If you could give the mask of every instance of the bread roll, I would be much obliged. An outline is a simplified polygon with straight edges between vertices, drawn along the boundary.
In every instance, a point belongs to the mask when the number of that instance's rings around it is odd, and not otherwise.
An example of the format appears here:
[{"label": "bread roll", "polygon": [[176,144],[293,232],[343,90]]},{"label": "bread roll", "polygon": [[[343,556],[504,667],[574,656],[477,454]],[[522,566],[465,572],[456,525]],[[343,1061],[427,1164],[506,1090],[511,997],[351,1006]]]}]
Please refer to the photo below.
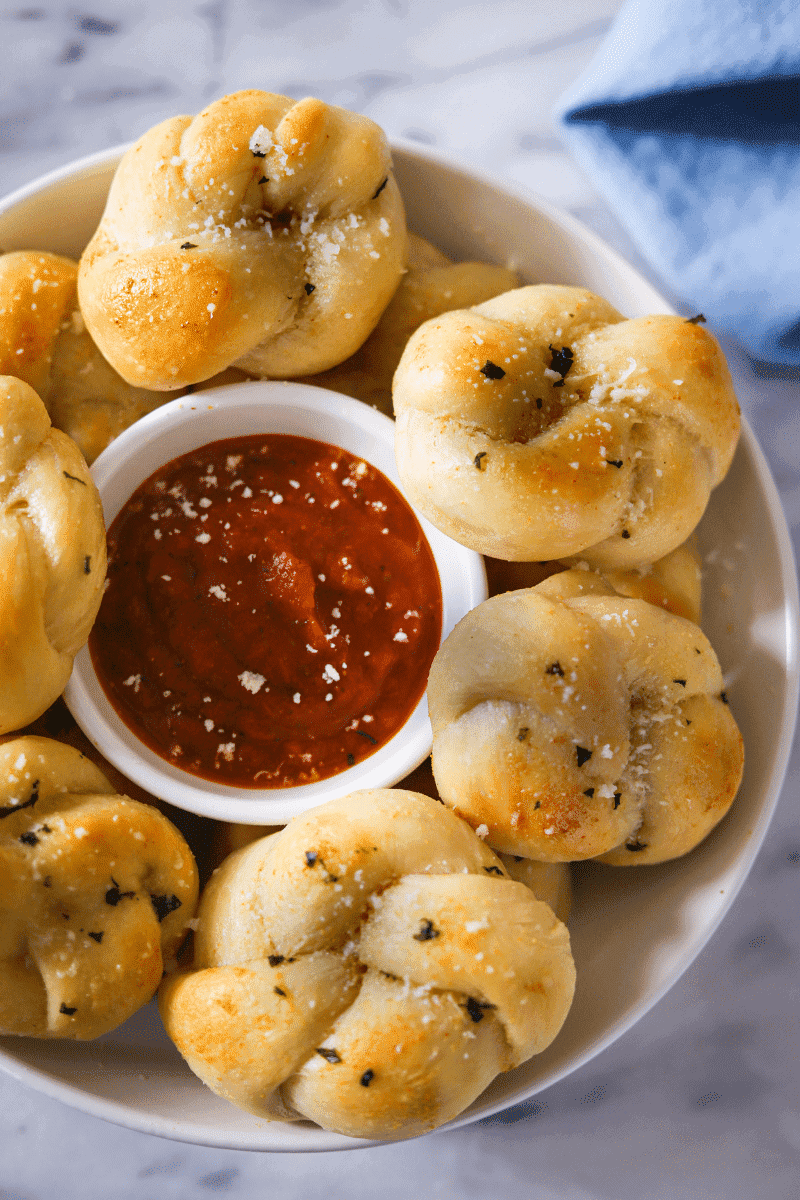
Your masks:
[{"label": "bread roll", "polygon": [[44,405],[32,388],[18,378],[1,376],[0,387],[0,578],[5,582],[0,592],[0,733],[20,728],[44,712],[62,691],[70,675],[74,656],[86,641],[101,602],[106,570],[106,546],[102,507],[85,462],[73,440],[52,426]]},{"label": "bread roll", "polygon": [[312,98],[299,101],[252,89],[217,100],[196,117],[173,117],[150,130],[126,153],[114,177],[103,218],[81,260],[78,285],[81,310],[90,333],[108,361],[133,386],[169,391],[207,379],[233,364],[261,376],[289,377],[328,369],[352,354],[371,332],[399,284],[406,257],[405,218],[384,134],[371,120]]},{"label": "bread roll", "polygon": [[712,490],[728,470],[739,437],[739,411],[725,360],[715,340],[697,325],[678,317],[657,315],[627,321],[604,300],[581,288],[540,285],[518,288],[470,309],[447,313],[423,325],[410,339],[394,377],[398,472],[411,499],[438,528],[468,547],[500,559],[542,561],[576,556],[598,567],[624,569],[659,559],[685,541],[700,520]]},{"label": "bread roll", "polygon": [[0,292],[3,296],[3,309],[0,313],[0,374],[14,375],[31,385],[43,400],[54,426],[72,437],[89,465],[121,431],[172,397],[130,385],[105,361],[87,331],[77,301],[77,262],[44,252],[20,251],[0,255]]},{"label": "bread roll", "polygon": [[641,600],[619,597],[597,574],[573,571],[551,576],[537,587],[493,597],[470,612],[447,638],[434,659],[429,678],[428,701],[433,733],[433,772],[441,799],[476,827],[484,825],[489,846],[540,861],[562,862],[601,856],[618,865],[642,865],[680,856],[695,847],[727,812],[741,780],[743,761],[742,739],[724,697],[721,671],[715,653],[698,626]]},{"label": "bread roll", "polygon": [[49,1038],[92,1039],[117,1027],[153,996],[162,976],[165,961],[178,949],[193,915],[197,898],[197,875],[192,853],[174,826],[154,808],[115,794],[103,773],[75,749],[43,737],[17,737],[0,745],[0,951],[0,1033]]},{"label": "bread roll", "polygon": [[559,1031],[571,1003],[575,978],[567,930],[523,884],[510,880],[500,861],[466,825],[435,800],[399,789],[356,793],[307,812],[282,830],[231,855],[208,884],[199,912],[193,971],[165,978],[159,997],[165,1028],[194,1071],[219,1094],[260,1118],[311,1119],[326,1128],[355,1137],[411,1136],[436,1127],[461,1112],[497,1075],[544,1049]]}]

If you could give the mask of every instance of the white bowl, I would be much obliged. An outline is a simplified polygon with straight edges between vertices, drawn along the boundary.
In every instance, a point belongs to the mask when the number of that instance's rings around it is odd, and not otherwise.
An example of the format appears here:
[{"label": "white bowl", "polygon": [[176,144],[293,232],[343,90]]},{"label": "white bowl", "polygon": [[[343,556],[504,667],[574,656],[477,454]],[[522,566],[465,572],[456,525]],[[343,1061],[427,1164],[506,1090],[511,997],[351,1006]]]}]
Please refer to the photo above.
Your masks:
[{"label": "white bowl", "polygon": [[[659,866],[615,869],[587,863],[576,871],[576,895],[570,927],[578,974],[577,996],[564,1028],[547,1051],[498,1079],[453,1125],[465,1124],[532,1096],[585,1063],[641,1018],[687,969],[729,909],[755,858],[777,801],[790,750],[798,690],[798,594],[789,534],[768,466],[747,424],[732,469],[714,495],[698,532],[706,563],[703,623],[726,672],[730,702],[743,733],[747,757],[744,781],[729,815],[697,850],[680,860]],[[120,1029],[91,1044],[4,1039],[1,1064],[19,1079],[78,1108],[145,1132],[227,1148],[273,1150],[330,1150],[363,1144],[308,1125],[266,1124],[223,1102],[193,1076],[163,1032],[154,1005],[148,1005]],[[395,146],[395,165],[412,228],[454,256],[514,263],[525,280],[584,285],[602,294],[629,317],[672,311],[661,296],[626,263],[578,223],[531,196],[453,164],[440,154],[407,143]],[[119,151],[91,157],[22,190],[0,205],[0,246],[44,248],[77,256],[96,226]]]},{"label": "white bowl", "polygon": [[[275,381],[256,381],[220,387],[172,401],[153,411],[112,442],[93,464],[90,472],[100,492],[107,528],[136,488],[166,462],[216,440],[252,433],[292,434],[339,446],[376,467],[403,493],[394,458],[394,425],[390,418],[357,400],[305,384]],[[393,786],[417,767],[430,753],[432,736],[425,695],[396,734],[368,758],[330,778],[299,786],[265,789],[230,787],[183,772],[145,746],[111,707],[96,675],[87,646],[77,655],[65,699],[75,719],[95,746],[124,774],[147,791],[183,809],[218,820],[261,825],[281,825],[314,806],[357,790]],[[442,592],[442,641],[466,613],[487,596],[487,586],[482,557],[450,540],[417,513],[438,568]]]}]

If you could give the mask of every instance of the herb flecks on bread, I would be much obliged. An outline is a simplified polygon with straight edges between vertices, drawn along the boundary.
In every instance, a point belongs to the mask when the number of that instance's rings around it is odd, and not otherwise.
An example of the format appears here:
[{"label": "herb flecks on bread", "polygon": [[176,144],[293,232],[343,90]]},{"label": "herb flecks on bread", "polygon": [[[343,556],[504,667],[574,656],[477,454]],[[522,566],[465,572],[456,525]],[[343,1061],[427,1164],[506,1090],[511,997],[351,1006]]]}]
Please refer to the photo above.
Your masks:
[{"label": "herb flecks on bread", "polygon": [[70,675],[74,657],[86,641],[100,605],[106,572],[105,528],[99,496],[77,445],[64,433],[52,427],[44,404],[28,384],[12,376],[0,377],[0,581],[0,733],[19,729],[42,714],[63,690]]},{"label": "herb flecks on bread", "polygon": [[0,744],[0,1033],[46,1038],[93,1039],[119,1026],[154,995],[166,963],[184,940],[197,900],[197,870],[189,847],[172,823],[154,807],[117,795],[103,773],[76,749],[44,737],[24,736]]},{"label": "herb flecks on bread", "polygon": [[159,996],[165,1027],[194,1071],[215,1091],[247,1111],[266,1118],[311,1119],[326,1128],[355,1137],[408,1137],[431,1129],[459,1114],[498,1075],[546,1048],[561,1027],[571,1003],[575,977],[567,930],[524,884],[510,879],[503,865],[466,824],[433,799],[400,789],[359,792],[309,811],[282,830],[232,854],[212,877],[199,908],[193,970],[166,978]]},{"label": "herb flecks on bread", "polygon": [[420,327],[408,342],[393,382],[398,470],[410,498],[437,527],[466,546],[497,558],[523,561],[580,558],[597,567],[625,568],[655,561],[685,541],[702,517],[711,492],[728,470],[739,436],[739,410],[724,357],[715,340],[700,327],[678,317],[658,315],[626,320],[606,301],[584,289],[541,284],[513,290],[477,306],[442,315]]},{"label": "herb flecks on bread", "polygon": [[405,218],[384,133],[369,119],[311,98],[297,101],[262,91],[240,91],[216,101],[196,117],[174,117],[149,130],[124,156],[113,181],[101,224],[80,260],[79,305],[91,335],[115,370],[132,385],[158,390],[171,390],[205,380],[234,364],[259,376],[289,377],[328,369],[351,355],[371,332],[400,282],[407,253]]}]

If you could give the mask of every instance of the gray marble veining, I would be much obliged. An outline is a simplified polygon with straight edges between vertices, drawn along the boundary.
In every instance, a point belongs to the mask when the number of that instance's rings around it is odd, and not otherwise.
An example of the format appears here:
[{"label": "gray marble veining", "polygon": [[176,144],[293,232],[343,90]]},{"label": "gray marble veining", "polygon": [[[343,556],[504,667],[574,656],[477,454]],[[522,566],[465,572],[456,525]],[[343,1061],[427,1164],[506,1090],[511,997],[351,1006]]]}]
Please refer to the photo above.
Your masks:
[{"label": "gray marble veining", "polygon": [[[450,1200],[519,1195],[541,1200],[616,1200],[629,1194],[649,1200],[737,1200],[756,1196],[784,1200],[800,1195],[800,1052],[798,963],[800,846],[796,807],[800,784],[800,757],[795,749],[781,805],[757,863],[729,916],[687,973],[647,1017],[600,1057],[533,1100],[467,1129],[394,1146],[322,1155],[260,1155],[179,1145],[105,1124],[0,1075],[0,1197],[4,1200],[164,1200],[222,1194],[247,1200],[268,1196],[343,1198],[430,1196]],[[617,0],[501,0],[489,7],[465,0],[254,0],[101,0],[89,5],[50,0],[39,5],[9,5],[0,10],[0,191],[6,193],[61,163],[134,137],[167,115],[195,111],[224,92],[251,85],[294,95],[312,94],[366,112],[395,136],[417,139],[534,190],[584,220],[653,278],[622,229],[564,150],[550,116],[553,103],[592,58],[619,5]],[[747,413],[771,465],[797,545],[800,522],[800,388],[795,377],[755,366],[731,343],[725,343],[735,378],[747,400]]]}]

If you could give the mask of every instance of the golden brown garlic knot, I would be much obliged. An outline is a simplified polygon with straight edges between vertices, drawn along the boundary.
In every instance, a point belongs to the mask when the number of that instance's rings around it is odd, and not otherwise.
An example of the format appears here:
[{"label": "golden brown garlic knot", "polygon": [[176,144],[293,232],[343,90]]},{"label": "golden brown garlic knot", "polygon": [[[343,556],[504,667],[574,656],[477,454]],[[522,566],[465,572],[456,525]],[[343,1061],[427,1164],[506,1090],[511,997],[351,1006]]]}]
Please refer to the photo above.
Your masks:
[{"label": "golden brown garlic knot", "polygon": [[510,880],[500,861],[462,821],[429,797],[397,789],[357,793],[307,812],[282,830],[231,855],[212,879],[201,901],[193,972],[166,978],[159,997],[166,1029],[194,1071],[219,1094],[260,1117],[310,1118],[329,1129],[359,1137],[409,1136],[435,1127],[462,1111],[499,1072],[517,1065],[549,1045],[566,1017],[575,985],[567,930],[524,884]]},{"label": "golden brown garlic knot", "polygon": [[437,527],[470,548],[501,559],[542,561],[577,556],[599,567],[627,567],[656,561],[685,540],[700,520],[712,490],[727,473],[739,436],[739,412],[725,360],[715,340],[698,326],[678,317],[657,315],[627,321],[604,300],[581,288],[538,285],[520,288],[469,309],[448,313],[426,323],[410,338],[393,383],[398,469],[410,498]]},{"label": "golden brown garlic knot", "polygon": [[73,747],[30,735],[0,744],[0,1033],[49,1038],[93,1039],[121,1024],[151,998],[160,981],[165,962],[179,947],[197,903],[197,872],[190,849],[173,825],[157,809],[115,794],[103,773]]},{"label": "golden brown garlic knot", "polygon": [[30,386],[16,378],[0,375],[0,733],[20,728],[41,715],[63,690],[70,675],[74,656],[86,641],[101,602],[106,567],[105,529],[99,496],[76,444],[65,434],[52,427],[44,405]]},{"label": "golden brown garlic knot", "polygon": [[150,130],[126,153],[115,175],[101,223],[79,264],[79,300],[86,325],[106,358],[129,384],[166,391],[201,381],[234,364],[256,374],[284,377],[328,369],[352,354],[372,330],[400,281],[406,254],[405,218],[385,138],[379,127],[364,117],[310,98],[299,101],[260,91],[241,91],[218,100],[194,118],[174,117]]},{"label": "golden brown garlic knot", "polygon": [[728,811],[742,777],[742,738],[722,693],[723,682],[718,660],[707,638],[693,622],[663,611],[643,600],[618,596],[598,574],[573,570],[552,576],[534,588],[495,596],[470,612],[449,635],[434,660],[429,677],[428,700],[433,732],[433,771],[440,797],[475,826],[486,825],[488,843],[496,849],[543,861],[569,861],[600,856],[617,865],[642,865],[680,856],[695,847]]}]

